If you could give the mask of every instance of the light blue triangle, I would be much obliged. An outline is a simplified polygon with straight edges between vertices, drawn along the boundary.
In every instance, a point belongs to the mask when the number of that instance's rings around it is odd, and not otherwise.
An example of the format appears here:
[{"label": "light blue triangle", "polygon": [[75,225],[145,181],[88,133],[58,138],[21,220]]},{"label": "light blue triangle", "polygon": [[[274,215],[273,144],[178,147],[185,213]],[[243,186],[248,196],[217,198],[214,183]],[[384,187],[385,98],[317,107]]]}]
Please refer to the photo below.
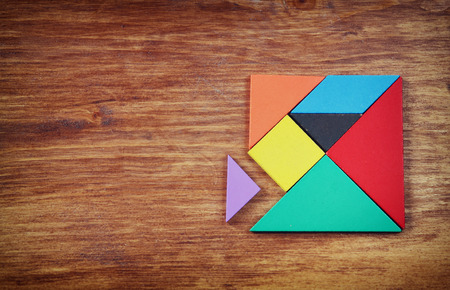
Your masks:
[{"label": "light blue triangle", "polygon": [[363,113],[400,77],[397,75],[329,75],[306,97],[293,109],[291,113]]},{"label": "light blue triangle", "polygon": [[295,184],[280,200],[250,231],[256,232],[398,232],[402,231],[328,156],[326,155]]}]

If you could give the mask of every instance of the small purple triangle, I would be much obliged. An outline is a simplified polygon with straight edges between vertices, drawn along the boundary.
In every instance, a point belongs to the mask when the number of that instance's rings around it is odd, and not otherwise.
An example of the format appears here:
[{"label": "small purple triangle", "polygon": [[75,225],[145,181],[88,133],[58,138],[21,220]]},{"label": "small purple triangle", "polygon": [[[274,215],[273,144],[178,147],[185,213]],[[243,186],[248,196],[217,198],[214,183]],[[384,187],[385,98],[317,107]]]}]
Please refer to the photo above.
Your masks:
[{"label": "small purple triangle", "polygon": [[248,201],[260,191],[259,187],[233,159],[228,155],[227,182],[227,194],[226,217],[226,222],[228,222]]}]

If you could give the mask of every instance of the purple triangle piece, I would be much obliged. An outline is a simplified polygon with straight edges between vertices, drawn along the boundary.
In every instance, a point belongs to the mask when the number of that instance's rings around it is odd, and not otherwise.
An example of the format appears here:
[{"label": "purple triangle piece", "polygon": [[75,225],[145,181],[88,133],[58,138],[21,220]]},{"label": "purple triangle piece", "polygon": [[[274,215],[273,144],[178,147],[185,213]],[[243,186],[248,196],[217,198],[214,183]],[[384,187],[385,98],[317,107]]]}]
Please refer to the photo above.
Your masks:
[{"label": "purple triangle piece", "polygon": [[226,222],[228,222],[248,201],[260,191],[259,187],[233,159],[228,155],[227,183],[227,194],[226,217]]}]

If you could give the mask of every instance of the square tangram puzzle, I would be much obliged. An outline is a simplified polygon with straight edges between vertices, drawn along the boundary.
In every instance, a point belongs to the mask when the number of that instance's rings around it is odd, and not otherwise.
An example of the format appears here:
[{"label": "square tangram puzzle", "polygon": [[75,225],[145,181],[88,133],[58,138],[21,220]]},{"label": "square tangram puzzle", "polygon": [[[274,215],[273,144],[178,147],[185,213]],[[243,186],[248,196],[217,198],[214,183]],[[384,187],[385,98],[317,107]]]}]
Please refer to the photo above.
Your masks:
[{"label": "square tangram puzzle", "polygon": [[283,231],[368,232],[400,232],[405,225],[404,212],[402,111],[402,78],[394,75],[363,75],[357,76],[331,75],[326,77],[296,76],[253,75],[251,79],[250,100],[250,117],[249,154],[286,193],[261,219],[251,230],[257,232]]}]

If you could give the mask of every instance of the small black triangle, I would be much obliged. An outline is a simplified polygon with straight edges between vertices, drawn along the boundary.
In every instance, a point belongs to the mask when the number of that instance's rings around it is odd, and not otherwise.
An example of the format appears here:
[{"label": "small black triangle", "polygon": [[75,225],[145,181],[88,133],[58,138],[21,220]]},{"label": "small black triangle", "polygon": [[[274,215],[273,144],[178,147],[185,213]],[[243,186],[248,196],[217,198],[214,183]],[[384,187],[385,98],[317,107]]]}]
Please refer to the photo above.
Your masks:
[{"label": "small black triangle", "polygon": [[363,114],[358,114],[348,113],[344,114],[322,113],[291,113],[290,115],[297,124],[325,151],[328,151],[337,141]]}]

